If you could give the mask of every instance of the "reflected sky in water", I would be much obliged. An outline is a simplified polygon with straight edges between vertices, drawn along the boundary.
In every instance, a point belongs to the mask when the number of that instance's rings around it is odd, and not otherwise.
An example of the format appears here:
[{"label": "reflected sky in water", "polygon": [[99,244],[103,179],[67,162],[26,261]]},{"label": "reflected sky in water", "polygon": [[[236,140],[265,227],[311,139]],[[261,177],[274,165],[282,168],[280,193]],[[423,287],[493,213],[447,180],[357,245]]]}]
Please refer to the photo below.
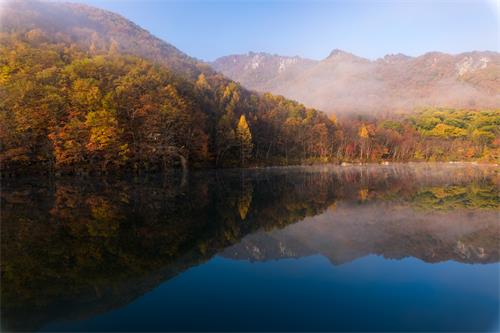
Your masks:
[{"label": "reflected sky in water", "polygon": [[496,167],[467,164],[404,164],[406,165],[287,168],[193,172],[187,175],[177,174],[119,179],[84,179],[62,178],[47,180],[29,178],[5,181],[2,190],[2,325],[5,330],[54,331],[291,331],[491,331],[498,327],[500,266],[499,175]]},{"label": "reflected sky in water", "polygon": [[296,259],[286,259],[261,263],[252,263],[216,257],[207,263],[192,269],[164,284],[126,307],[80,322],[45,326],[47,331],[98,330],[155,330],[166,325],[173,330],[199,331],[203,330],[223,331],[229,328],[236,331],[289,330],[301,331],[333,329],[343,331],[427,331],[430,327],[434,331],[488,331],[498,313],[498,287],[494,284],[498,278],[498,268],[493,265],[483,265],[478,267],[450,262],[428,265],[418,259],[408,258],[400,261],[388,260],[371,255],[340,266],[334,266],[322,256],[317,255]]}]

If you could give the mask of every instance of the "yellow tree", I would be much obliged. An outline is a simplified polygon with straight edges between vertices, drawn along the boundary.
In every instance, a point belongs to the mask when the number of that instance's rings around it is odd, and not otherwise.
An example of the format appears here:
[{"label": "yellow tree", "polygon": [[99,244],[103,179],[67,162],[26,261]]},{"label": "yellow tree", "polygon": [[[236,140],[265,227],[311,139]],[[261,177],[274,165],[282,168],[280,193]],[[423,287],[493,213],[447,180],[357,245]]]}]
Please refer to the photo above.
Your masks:
[{"label": "yellow tree", "polygon": [[244,182],[243,184],[241,193],[238,202],[238,210],[241,220],[243,221],[245,220],[250,209],[251,204],[253,195],[253,187],[251,182]]},{"label": "yellow tree", "polygon": [[250,158],[253,148],[252,137],[250,129],[244,115],[241,116],[236,129],[236,135],[240,148],[240,152],[241,166],[245,166],[246,161]]},{"label": "yellow tree", "polygon": [[366,150],[367,146],[366,148],[369,138],[369,133],[367,128],[364,124],[359,128],[358,135],[361,140],[361,147],[360,156],[362,160],[363,158],[363,152]]},{"label": "yellow tree", "polygon": [[205,75],[203,73],[199,75],[197,80],[196,83],[196,87],[201,90],[210,89],[210,86],[207,80]]},{"label": "yellow tree", "polygon": [[127,159],[128,148],[128,144],[121,144],[120,137],[122,130],[118,127],[118,123],[113,112],[108,110],[101,110],[94,112],[88,112],[86,119],[85,124],[89,129],[89,138],[86,147],[91,156],[101,161],[103,170],[107,169],[109,164],[120,165]]}]

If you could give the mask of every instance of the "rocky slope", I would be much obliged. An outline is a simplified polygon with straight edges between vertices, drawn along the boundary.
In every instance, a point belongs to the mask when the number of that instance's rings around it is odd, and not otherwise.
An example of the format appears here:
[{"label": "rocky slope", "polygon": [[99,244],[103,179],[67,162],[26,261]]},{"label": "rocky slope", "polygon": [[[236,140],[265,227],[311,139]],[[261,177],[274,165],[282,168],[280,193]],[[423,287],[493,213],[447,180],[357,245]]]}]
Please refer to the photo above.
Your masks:
[{"label": "rocky slope", "polygon": [[416,57],[412,57],[401,54],[389,55],[373,61],[339,50],[334,50],[327,58],[317,61],[295,57],[285,57],[260,53],[227,56],[218,59],[212,63],[213,68],[251,89],[276,93],[331,113],[357,112],[362,113],[409,111],[419,107],[492,108],[500,108],[500,54],[495,52],[471,52],[455,55],[433,52]]}]

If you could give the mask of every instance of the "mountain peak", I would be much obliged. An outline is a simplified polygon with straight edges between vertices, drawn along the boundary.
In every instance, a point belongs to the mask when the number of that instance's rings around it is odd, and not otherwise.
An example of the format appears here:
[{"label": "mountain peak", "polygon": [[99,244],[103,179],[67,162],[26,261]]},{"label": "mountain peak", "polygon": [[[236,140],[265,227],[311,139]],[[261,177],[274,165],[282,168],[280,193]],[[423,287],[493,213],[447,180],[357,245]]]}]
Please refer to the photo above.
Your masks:
[{"label": "mountain peak", "polygon": [[354,55],[348,52],[336,48],[331,51],[327,58],[338,56],[354,56]]},{"label": "mountain peak", "polygon": [[339,49],[333,49],[325,60],[333,60],[340,61],[338,60],[345,61],[368,61],[367,59],[357,56],[349,52]]},{"label": "mountain peak", "polygon": [[352,54],[343,50],[339,49],[333,49],[328,56],[328,58],[335,56],[342,55],[352,55]]},{"label": "mountain peak", "polygon": [[399,53],[395,54],[388,54],[383,57],[384,58],[378,59],[386,63],[397,63],[406,61],[412,59],[412,57],[404,54],[402,53]]}]

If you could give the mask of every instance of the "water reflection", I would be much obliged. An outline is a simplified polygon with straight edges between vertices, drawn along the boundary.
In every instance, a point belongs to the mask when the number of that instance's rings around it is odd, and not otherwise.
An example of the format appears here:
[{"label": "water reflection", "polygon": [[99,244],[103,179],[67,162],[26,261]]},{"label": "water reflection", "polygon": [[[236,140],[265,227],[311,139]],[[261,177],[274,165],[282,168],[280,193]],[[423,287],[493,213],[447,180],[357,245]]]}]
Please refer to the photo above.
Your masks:
[{"label": "water reflection", "polygon": [[220,254],[225,258],[267,262],[272,259],[295,258],[320,254],[336,265],[372,254],[390,258],[415,257],[430,263],[452,260],[462,263],[495,263],[499,261],[500,225],[498,218],[500,178],[496,169],[488,166],[436,164],[287,168],[219,171],[129,179],[81,179],[61,178],[43,181],[32,179],[4,181],[1,195],[2,325],[8,330],[37,330],[46,324],[62,319],[87,318],[127,304],[163,282]]}]

